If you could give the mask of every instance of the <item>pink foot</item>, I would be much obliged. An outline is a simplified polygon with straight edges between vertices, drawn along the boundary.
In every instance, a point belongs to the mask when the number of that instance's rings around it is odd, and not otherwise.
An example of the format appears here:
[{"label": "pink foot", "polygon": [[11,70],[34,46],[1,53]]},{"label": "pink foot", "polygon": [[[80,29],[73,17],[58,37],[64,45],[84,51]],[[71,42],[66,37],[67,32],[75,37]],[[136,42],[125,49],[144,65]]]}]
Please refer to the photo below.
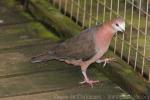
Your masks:
[{"label": "pink foot", "polygon": [[81,82],[79,82],[79,84],[83,84],[87,83],[88,84],[93,88],[93,84],[96,83],[100,82],[98,81],[100,80],[93,81],[95,80],[85,80]]},{"label": "pink foot", "polygon": [[107,63],[113,62],[118,60],[115,58],[106,58],[104,59],[100,59],[95,62],[99,63],[104,62],[103,67],[105,67]]}]

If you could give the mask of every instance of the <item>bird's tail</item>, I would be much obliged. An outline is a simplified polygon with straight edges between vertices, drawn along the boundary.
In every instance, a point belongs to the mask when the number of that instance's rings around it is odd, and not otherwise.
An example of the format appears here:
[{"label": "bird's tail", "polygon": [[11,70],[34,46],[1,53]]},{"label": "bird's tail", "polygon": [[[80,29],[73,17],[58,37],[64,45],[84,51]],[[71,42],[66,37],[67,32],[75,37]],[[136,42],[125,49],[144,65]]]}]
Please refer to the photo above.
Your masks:
[{"label": "bird's tail", "polygon": [[31,58],[31,63],[38,63],[47,61],[52,60],[57,58],[53,56],[48,53],[44,53],[46,54],[42,54]]}]

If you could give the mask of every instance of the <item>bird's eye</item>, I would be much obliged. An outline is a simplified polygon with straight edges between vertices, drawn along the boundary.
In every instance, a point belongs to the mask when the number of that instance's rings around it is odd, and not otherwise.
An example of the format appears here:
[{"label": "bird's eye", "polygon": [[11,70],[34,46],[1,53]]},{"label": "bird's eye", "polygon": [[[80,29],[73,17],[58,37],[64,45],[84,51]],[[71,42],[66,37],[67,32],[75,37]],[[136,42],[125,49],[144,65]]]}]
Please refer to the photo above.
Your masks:
[{"label": "bird's eye", "polygon": [[120,24],[116,24],[117,28],[119,25]]}]

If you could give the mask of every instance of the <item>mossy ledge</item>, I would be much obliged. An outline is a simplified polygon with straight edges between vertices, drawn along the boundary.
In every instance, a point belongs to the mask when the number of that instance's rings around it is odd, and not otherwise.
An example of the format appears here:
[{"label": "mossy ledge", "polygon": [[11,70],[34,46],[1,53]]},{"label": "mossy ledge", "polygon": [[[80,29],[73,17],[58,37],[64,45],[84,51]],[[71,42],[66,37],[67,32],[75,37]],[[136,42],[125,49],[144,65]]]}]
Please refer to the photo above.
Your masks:
[{"label": "mossy ledge", "polygon": [[[47,23],[46,24],[51,26],[52,27],[59,33],[58,35],[63,38],[68,38],[80,32],[78,31],[82,29],[81,28],[71,20],[68,18],[62,15],[59,11],[60,10],[55,9],[50,3],[49,4],[47,0],[30,0],[28,1],[28,5],[27,7],[30,12],[35,18],[43,22],[43,23]],[[69,26],[71,27],[68,27]]]},{"label": "mossy ledge", "polygon": [[[133,71],[133,69],[127,63],[122,60],[111,51],[109,50],[106,56],[110,56],[118,59],[117,62],[116,62],[109,64],[104,68],[101,65],[97,64],[93,64],[92,66],[96,68],[98,70],[103,73],[125,90],[128,92],[134,97],[141,100],[144,99],[148,99],[150,92],[150,86],[148,82],[143,79],[143,78]],[[72,33],[78,33],[81,29],[81,28],[71,21],[70,20],[70,19],[60,13],[59,10],[55,9],[52,5],[47,2],[47,0],[30,0],[28,6],[28,10],[37,18],[43,21],[53,25],[55,29],[59,32],[63,34],[67,34],[67,36],[70,36],[75,35],[77,35]]]}]

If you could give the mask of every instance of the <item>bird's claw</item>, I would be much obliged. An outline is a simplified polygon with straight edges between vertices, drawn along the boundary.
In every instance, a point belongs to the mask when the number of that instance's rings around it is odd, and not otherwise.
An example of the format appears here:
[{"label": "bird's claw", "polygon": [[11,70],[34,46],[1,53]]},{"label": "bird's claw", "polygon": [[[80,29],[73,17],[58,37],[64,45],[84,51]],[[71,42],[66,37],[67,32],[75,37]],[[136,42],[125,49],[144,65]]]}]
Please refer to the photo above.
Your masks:
[{"label": "bird's claw", "polygon": [[118,60],[115,59],[117,58],[105,58],[104,61],[103,67],[105,67],[107,63],[113,62]]},{"label": "bird's claw", "polygon": [[79,82],[79,84],[83,84],[87,83],[88,84],[93,88],[93,84],[96,83],[100,82],[98,81],[100,80],[93,81],[95,80],[85,80],[81,82]]},{"label": "bird's claw", "polygon": [[106,58],[104,59],[95,61],[98,63],[104,62],[103,67],[105,67],[107,63],[113,62],[118,60],[115,58]]}]

